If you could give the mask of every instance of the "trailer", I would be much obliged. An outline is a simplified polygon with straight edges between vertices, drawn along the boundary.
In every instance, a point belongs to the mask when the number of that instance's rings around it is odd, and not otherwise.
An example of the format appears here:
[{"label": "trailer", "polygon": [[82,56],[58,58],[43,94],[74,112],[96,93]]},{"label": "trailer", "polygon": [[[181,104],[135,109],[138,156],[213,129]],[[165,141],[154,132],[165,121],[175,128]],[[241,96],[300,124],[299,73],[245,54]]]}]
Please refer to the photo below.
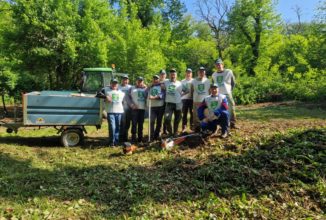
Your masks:
[{"label": "trailer", "polygon": [[118,75],[110,68],[85,68],[82,74],[82,89],[79,91],[36,91],[28,93],[22,95],[22,117],[20,118],[15,117],[11,120],[0,120],[0,126],[6,127],[7,133],[18,132],[19,128],[26,127],[53,127],[58,130],[57,134],[61,134],[60,138],[63,146],[70,147],[78,145],[83,142],[86,131],[85,126],[94,126],[98,129],[101,128],[103,117],[104,103],[103,99],[96,97],[96,92],[100,89],[109,84],[112,78]]}]

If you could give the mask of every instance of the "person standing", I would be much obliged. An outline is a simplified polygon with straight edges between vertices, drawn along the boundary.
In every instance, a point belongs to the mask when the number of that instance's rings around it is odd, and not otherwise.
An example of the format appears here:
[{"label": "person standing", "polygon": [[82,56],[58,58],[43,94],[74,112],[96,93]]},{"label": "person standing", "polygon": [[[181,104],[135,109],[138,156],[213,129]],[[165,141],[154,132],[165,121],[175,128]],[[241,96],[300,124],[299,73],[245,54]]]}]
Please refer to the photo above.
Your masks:
[{"label": "person standing", "polygon": [[144,81],[142,77],[138,77],[136,81],[136,85],[130,88],[129,97],[131,102],[132,114],[131,112],[132,118],[132,127],[131,131],[132,135],[132,142],[142,142],[143,136],[143,126],[145,113],[145,109],[146,93],[145,95],[146,86],[144,85]]},{"label": "person standing", "polygon": [[222,130],[221,137],[225,139],[228,135],[229,116],[227,99],[225,95],[221,94],[218,93],[218,85],[216,84],[212,84],[211,89],[211,95],[205,97],[201,105],[199,106],[198,111],[198,116],[201,121],[201,127],[204,132],[207,130],[214,134],[215,133],[217,129],[217,125],[220,125]]},{"label": "person standing", "polygon": [[122,78],[121,84],[119,87],[119,88],[125,95],[123,102],[123,108],[124,112],[121,117],[120,132],[120,142],[127,142],[128,140],[128,134],[131,122],[131,114],[132,110],[130,106],[130,99],[128,94],[130,89],[133,86],[129,85],[129,79],[128,75],[123,75]]},{"label": "person standing", "polygon": [[[181,102],[182,90],[182,86],[181,82],[177,80],[177,73],[175,69],[171,69],[170,72],[170,79],[164,83],[165,93],[165,105],[164,122],[166,126],[166,128],[170,136],[172,136],[176,137],[178,134],[178,126],[181,119],[182,101]],[[173,130],[171,125],[172,117],[173,113],[174,117]]]},{"label": "person standing", "polygon": [[[160,83],[164,85],[165,82],[169,80],[168,78],[167,80],[167,75],[165,70],[163,69],[161,69],[159,73],[160,80],[159,78]],[[167,131],[165,123],[163,123],[163,135],[166,135],[167,133]],[[162,108],[163,113],[164,115],[165,110],[165,102]]]},{"label": "person standing", "polygon": [[123,105],[122,103],[125,95],[122,91],[118,90],[118,80],[114,79],[110,82],[110,87],[105,87],[104,90],[106,98],[106,105],[107,117],[109,128],[109,145],[112,146],[116,146],[119,142],[119,134],[120,128],[121,116],[123,113]]},{"label": "person standing", "polygon": [[161,128],[162,124],[162,120],[164,112],[164,98],[163,85],[160,83],[159,76],[154,74],[152,84],[151,86],[147,88],[147,94],[148,92],[147,99],[147,105],[150,106],[150,110],[149,108],[150,114],[150,133],[151,135],[150,140],[156,139],[159,138]]},{"label": "person standing", "polygon": [[226,95],[228,102],[229,106],[230,118],[230,124],[231,128],[238,128],[236,124],[235,103],[232,94],[232,92],[235,86],[235,78],[233,73],[232,70],[224,68],[224,64],[222,60],[220,58],[216,60],[215,64],[217,71],[213,73],[212,78],[214,83],[218,85],[219,91],[219,93]]},{"label": "person standing", "polygon": [[187,121],[188,111],[190,116],[190,120],[189,124],[191,129],[193,126],[193,99],[191,91],[191,85],[193,81],[192,74],[192,69],[188,68],[187,70],[186,68],[185,79],[181,80],[183,91],[184,92],[181,98],[182,100],[182,131],[183,133],[186,132],[187,123],[188,119]]},{"label": "person standing", "polygon": [[204,67],[200,67],[198,71],[198,77],[193,80],[192,83],[192,91],[191,89],[193,96],[193,118],[194,128],[195,132],[199,132],[201,130],[200,123],[197,113],[197,110],[203,101],[205,97],[209,95],[209,91],[211,82],[210,81],[206,76],[206,71]]}]

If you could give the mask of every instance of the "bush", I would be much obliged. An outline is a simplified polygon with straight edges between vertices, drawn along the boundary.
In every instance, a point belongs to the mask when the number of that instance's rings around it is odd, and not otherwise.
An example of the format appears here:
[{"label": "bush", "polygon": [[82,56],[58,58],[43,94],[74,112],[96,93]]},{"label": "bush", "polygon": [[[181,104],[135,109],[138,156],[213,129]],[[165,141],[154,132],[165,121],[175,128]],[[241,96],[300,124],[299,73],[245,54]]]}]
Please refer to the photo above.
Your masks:
[{"label": "bush", "polygon": [[299,73],[295,74],[291,74],[291,79],[284,75],[276,74],[266,75],[254,77],[246,77],[248,76],[241,77],[237,80],[237,84],[233,94],[237,104],[249,104],[263,102],[270,102],[286,100],[315,101],[321,102],[326,100],[326,71],[315,70],[313,69],[303,74]]}]

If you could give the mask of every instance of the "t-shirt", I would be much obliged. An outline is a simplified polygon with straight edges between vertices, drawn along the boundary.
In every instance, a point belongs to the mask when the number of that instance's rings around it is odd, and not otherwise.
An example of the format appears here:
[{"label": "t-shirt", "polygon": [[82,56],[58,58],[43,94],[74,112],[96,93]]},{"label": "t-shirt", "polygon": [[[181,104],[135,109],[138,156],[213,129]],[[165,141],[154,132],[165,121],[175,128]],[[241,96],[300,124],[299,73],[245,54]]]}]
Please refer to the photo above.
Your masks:
[{"label": "t-shirt", "polygon": [[123,92],[125,93],[125,97],[123,101],[123,105],[124,109],[129,109],[129,103],[130,101],[128,97],[129,97],[128,95],[129,91],[132,86],[128,84],[129,85],[121,86],[123,85],[119,85],[119,89]]},{"label": "t-shirt", "polygon": [[[155,85],[150,88],[148,92],[148,97],[147,104],[148,106],[150,101],[151,103],[150,102],[151,107],[160,107],[164,105],[164,103],[162,91],[161,84],[157,84],[159,85]],[[152,96],[158,96],[161,98],[159,99],[149,100],[149,96],[151,95]]]},{"label": "t-shirt", "polygon": [[223,101],[226,97],[226,96],[222,94],[217,94],[219,95],[215,96],[210,95],[204,98],[204,101],[207,107],[212,114],[213,112],[221,107]]},{"label": "t-shirt", "polygon": [[214,72],[212,76],[213,82],[217,84],[219,88],[219,93],[227,95],[229,94],[233,94],[232,93],[231,87],[232,89],[231,83],[233,79],[234,81],[234,76],[232,70],[228,69],[224,69],[224,71],[220,73],[216,72]]},{"label": "t-shirt", "polygon": [[125,95],[122,91],[118,90],[113,90],[109,87],[106,87],[105,90],[105,95],[111,97],[112,101],[113,102],[107,102],[106,100],[106,109],[107,113],[123,113],[124,111],[122,103]]},{"label": "t-shirt", "polygon": [[210,81],[209,79],[205,77],[201,80],[200,80],[197,78],[192,81],[193,91],[193,101],[197,103],[201,103],[204,99],[205,97],[209,95],[209,91],[211,82]]},{"label": "t-shirt", "polygon": [[165,98],[165,102],[170,103],[174,103],[176,104],[181,103],[182,85],[180,81],[177,81],[173,82],[169,80],[164,82],[165,88],[166,91],[164,92],[166,93]]},{"label": "t-shirt", "polygon": [[187,94],[183,95],[181,99],[183,100],[186,99],[192,99],[191,89],[191,85],[193,81],[193,79],[184,79],[180,82],[182,83],[182,88],[184,93],[185,93]]},{"label": "t-shirt", "polygon": [[133,103],[137,105],[139,107],[136,109],[145,109],[146,93],[145,94],[146,88],[144,87],[140,88],[133,86],[132,86],[130,90],[130,95],[133,102]]}]

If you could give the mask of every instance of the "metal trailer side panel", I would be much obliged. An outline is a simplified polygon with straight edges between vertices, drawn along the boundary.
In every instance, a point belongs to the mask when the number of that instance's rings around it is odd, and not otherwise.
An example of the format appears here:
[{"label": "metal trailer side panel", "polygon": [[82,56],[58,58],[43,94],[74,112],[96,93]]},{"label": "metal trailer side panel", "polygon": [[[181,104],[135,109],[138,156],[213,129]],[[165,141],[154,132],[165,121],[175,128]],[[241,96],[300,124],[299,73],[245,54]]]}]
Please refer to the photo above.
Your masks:
[{"label": "metal trailer side panel", "polygon": [[51,94],[42,95],[35,93],[24,94],[24,125],[35,125],[39,126],[64,125],[101,125],[102,119],[102,103],[100,99],[94,97],[86,96],[62,95],[56,95],[58,94],[50,95]]}]

